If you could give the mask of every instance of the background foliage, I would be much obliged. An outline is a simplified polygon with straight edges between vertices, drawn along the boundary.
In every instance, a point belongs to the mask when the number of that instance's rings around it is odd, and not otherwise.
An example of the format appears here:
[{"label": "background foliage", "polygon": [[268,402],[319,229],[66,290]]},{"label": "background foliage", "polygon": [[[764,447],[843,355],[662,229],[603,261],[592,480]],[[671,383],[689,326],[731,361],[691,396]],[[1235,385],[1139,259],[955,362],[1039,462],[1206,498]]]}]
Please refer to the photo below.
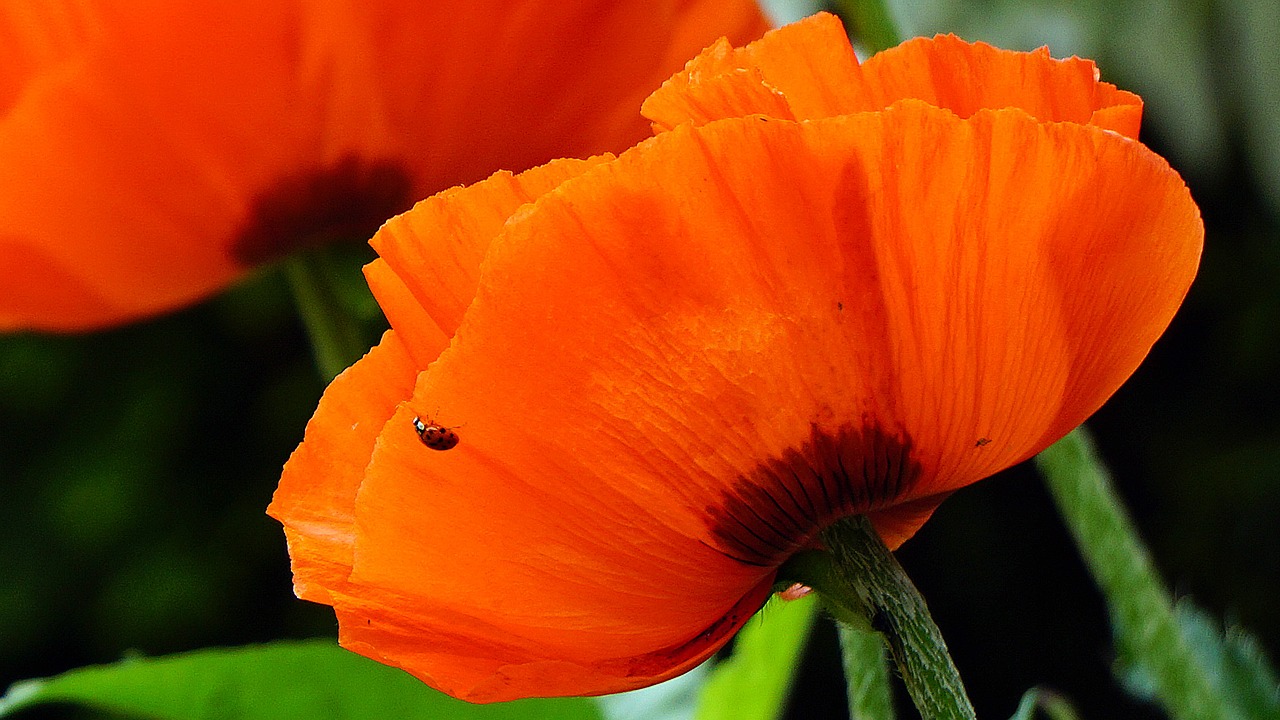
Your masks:
[{"label": "background foliage", "polygon": [[[209,646],[335,635],[332,611],[293,599],[281,530],[263,512],[284,463],[323,389],[279,273],[266,269],[219,298],[174,316],[89,336],[0,336],[0,686],[134,653],[156,655]],[[1055,56],[1077,54],[1098,60],[1105,79],[1142,94],[1148,104],[1143,139],[1182,171],[1203,210],[1208,232],[1202,273],[1172,328],[1136,375],[1092,421],[1099,445],[1166,579],[1214,616],[1251,628],[1271,657],[1279,656],[1280,536],[1280,414],[1280,311],[1280,38],[1280,4],[1270,0],[968,0],[903,2],[894,7],[904,33],[950,32],[1021,50],[1048,44]],[[1125,695],[1110,675],[1111,650],[1105,608],[1031,467],[1022,466],[956,494],[899,554],[934,609],[981,717],[1009,717],[1027,687],[1045,685],[1073,698],[1085,718],[1159,716]],[[791,711],[796,718],[842,717],[844,698],[835,633],[818,623]]]}]

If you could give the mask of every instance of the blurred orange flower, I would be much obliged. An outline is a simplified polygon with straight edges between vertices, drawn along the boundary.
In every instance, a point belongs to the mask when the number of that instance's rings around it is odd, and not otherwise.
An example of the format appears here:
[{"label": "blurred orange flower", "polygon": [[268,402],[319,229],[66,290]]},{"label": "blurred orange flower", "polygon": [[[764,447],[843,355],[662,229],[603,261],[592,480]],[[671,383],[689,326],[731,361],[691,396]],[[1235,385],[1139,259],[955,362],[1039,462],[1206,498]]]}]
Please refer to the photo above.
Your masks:
[{"label": "blurred orange flower", "polygon": [[299,0],[189,2],[39,0],[4,4],[0,16],[0,329],[85,330],[132,320],[190,303],[223,287],[255,265],[333,238],[365,239],[389,216],[450,185],[480,180],[498,167],[524,169],[555,157],[624,149],[648,133],[635,109],[646,94],[708,42],[723,34],[746,41],[768,29],[754,0],[605,0],[450,2]]},{"label": "blurred orange flower", "polygon": [[[945,37],[910,41],[859,66],[837,19],[820,14],[736,51],[723,41],[705,51],[644,104],[660,135],[619,156],[560,162],[436,195],[385,225],[372,241],[381,256],[366,273],[393,327],[379,346],[331,384],[284,474],[269,512],[285,524],[299,596],[335,606],[343,646],[406,670],[450,694],[476,701],[622,691],[673,677],[712,655],[769,596],[779,565],[838,517],[866,512],[892,548],[907,539],[950,492],[1028,458],[1086,419],[1131,374],[1174,315],[1196,271],[1203,238],[1198,211],[1177,173],[1136,140],[1141,101],[1100,81],[1091,62],[998,50]],[[456,447],[434,451],[418,435],[429,420],[457,433]]]}]

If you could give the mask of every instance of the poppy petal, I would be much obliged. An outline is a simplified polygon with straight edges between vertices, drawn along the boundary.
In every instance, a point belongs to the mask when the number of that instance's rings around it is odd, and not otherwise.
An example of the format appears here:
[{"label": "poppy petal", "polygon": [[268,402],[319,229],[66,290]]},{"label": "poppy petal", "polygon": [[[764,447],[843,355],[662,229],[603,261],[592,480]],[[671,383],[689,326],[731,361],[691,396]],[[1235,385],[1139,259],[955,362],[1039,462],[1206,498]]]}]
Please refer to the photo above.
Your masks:
[{"label": "poppy petal", "polygon": [[[426,321],[412,317],[423,312],[438,329],[432,337],[451,337],[474,296],[482,262],[489,244],[516,210],[591,167],[614,158],[610,154],[585,160],[561,159],[516,175],[503,170],[474,185],[453,188],[418,203],[413,210],[388,220],[370,242],[380,255],[366,270],[376,297],[394,328],[407,321],[422,326]],[[400,287],[408,291],[419,308],[408,307],[390,296],[400,294]],[[442,351],[443,345],[428,353],[426,349],[414,355],[424,359],[423,366]]]},{"label": "poppy petal", "polygon": [[41,248],[30,245],[22,238],[0,237],[0,277],[5,278],[4,301],[0,306],[0,329],[21,326],[25,318],[38,315],[46,318],[48,328],[56,330],[74,329],[79,325],[82,308],[86,306],[110,307],[113,299],[102,294],[83,278],[76,268],[66,266],[63,261],[48,256]]},{"label": "poppy petal", "polygon": [[[668,675],[687,660],[672,647],[709,655],[766,592],[778,564],[839,515],[871,512],[894,545],[912,534],[944,494],[1026,458],[1094,411],[1134,368],[1171,318],[1195,273],[1203,237],[1198,214],[1180,177],[1142,145],[1096,127],[1041,123],[1022,110],[978,111],[968,119],[917,101],[905,101],[883,112],[793,123],[754,117],[677,128],[562,184],[514,217],[489,247],[477,295],[449,349],[420,377],[412,397],[383,428],[356,499],[356,548],[349,593],[337,600],[348,646],[391,662],[452,693],[475,700],[615,691]],[[435,407],[462,438],[455,449],[436,453],[419,443],[411,419]],[[587,668],[542,682],[535,668]],[[432,649],[413,645],[413,637],[432,637]]]},{"label": "poppy petal", "polygon": [[364,266],[364,274],[371,290],[396,334],[399,341],[403,343],[411,356],[416,367],[424,368],[437,357],[450,342],[451,333],[446,333],[425,310],[401,277],[393,272],[384,260],[376,260]]},{"label": "poppy petal", "polygon": [[305,439],[290,457],[267,512],[284,525],[293,568],[295,592],[301,598],[332,605],[331,591],[347,584],[355,542],[354,527],[354,501],[377,436],[404,397],[411,392],[418,369],[394,330],[386,332],[380,344],[331,382],[305,432]]},{"label": "poppy petal", "polygon": [[1016,106],[1044,122],[1066,122],[1098,125],[1135,139],[1140,125],[1142,106],[1140,97],[1099,80],[1100,74],[1094,62],[1076,57],[1060,60],[1052,59],[1046,46],[1030,53],[999,49],[982,42],[968,43],[950,34],[914,39],[870,57],[861,68],[874,110],[905,98],[916,98],[967,117],[981,110]]},{"label": "poppy petal", "polygon": [[[367,586],[350,585],[346,594],[336,595],[334,604],[340,627],[339,642],[343,647],[407,671],[447,694],[474,702],[493,702],[533,696],[561,696],[606,694],[644,687],[681,675],[706,660],[749,620],[773,592],[772,582],[762,582],[721,615],[721,622],[671,647],[666,647],[638,656],[621,655],[583,660],[581,653],[566,654],[512,632],[509,626],[489,624],[472,614],[434,605],[404,613],[405,599],[380,595]],[[561,590],[567,593],[580,589],[568,581]],[[446,669],[431,675],[431,668]]]},{"label": "poppy petal", "polygon": [[[155,122],[157,112],[176,122],[174,111],[153,106],[125,107],[121,98],[142,94],[131,71],[114,51],[134,38],[108,29],[115,13],[106,8],[74,14],[62,3],[60,20],[47,38],[25,20],[12,20],[11,31],[29,34],[27,62],[0,69],[1,85],[22,87],[9,96],[0,130],[0,232],[13,240],[7,246],[18,253],[1,261],[23,273],[37,273],[39,268],[17,266],[21,257],[37,251],[63,270],[78,275],[87,291],[74,297],[78,315],[51,307],[46,318],[37,310],[13,311],[3,300],[9,328],[25,324],[66,329],[91,317],[90,322],[115,321],[130,313],[132,307],[171,304],[180,296],[205,293],[228,280],[238,271],[214,238],[230,232],[234,214],[226,208],[225,178],[206,166],[202,149],[176,127]],[[208,70],[209,61],[196,56],[220,38],[192,39],[193,47],[168,56],[158,42],[141,40],[135,48],[141,63],[184,68],[190,59],[195,73]],[[279,114],[269,99],[281,89],[244,71],[246,112],[253,100],[265,100],[269,108],[251,108]],[[269,38],[275,18],[261,17],[262,29],[250,30],[210,9],[193,20],[226,22],[230,35],[244,30],[248,38]],[[270,66],[270,41],[247,49],[216,76],[248,66]],[[148,238],[183,236],[184,242],[158,253]],[[69,39],[62,30],[79,26],[83,34]],[[261,164],[246,163],[244,173],[253,177]],[[50,55],[45,52],[49,44],[59,44],[61,52]],[[182,92],[166,83],[159,94]],[[104,236],[129,242],[102,242]],[[15,305],[30,306],[20,296]],[[23,67],[24,77],[12,76]]]},{"label": "poppy petal", "polygon": [[[686,533],[667,531],[672,519],[663,505],[648,507],[621,492],[626,482],[618,477],[590,492],[579,486],[594,470],[550,452],[536,468],[491,448],[493,444],[475,432],[473,415],[462,416],[461,443],[444,453],[424,449],[412,429],[412,418],[420,414],[410,403],[391,420],[379,441],[357,500],[357,555],[350,581],[358,591],[335,605],[371,622],[361,631],[359,621],[343,626],[358,634],[421,636],[420,628],[428,628],[432,644],[405,642],[386,647],[377,642],[379,656],[458,696],[480,702],[531,695],[595,694],[633,688],[667,677],[708,656],[745,622],[770,592],[771,572],[735,562]],[[554,687],[537,673],[542,663],[578,665],[589,670],[573,682]],[[492,687],[495,674],[524,678],[529,684]],[[552,494],[545,483],[555,477],[579,478]],[[448,660],[452,656],[471,657],[475,664],[469,672]],[[608,685],[583,685],[591,676],[611,678]],[[453,405],[443,405],[442,417],[457,417]],[[397,658],[394,647],[406,648],[414,655]],[[636,578],[636,566],[647,567],[649,577]],[[448,535],[448,553],[435,543]],[[395,533],[403,533],[394,546],[385,544]],[[416,656],[438,667],[415,665]],[[396,622],[406,614],[412,623]],[[423,513],[403,512],[415,506]]]},{"label": "poppy petal", "polygon": [[658,130],[668,130],[683,122],[702,124],[716,119],[762,114],[781,119],[807,119],[883,109],[903,99],[918,99],[967,117],[981,109],[1020,108],[1043,121],[1093,124],[1136,138],[1143,108],[1139,97],[1099,81],[1099,72],[1093,62],[1077,58],[1054,60],[1045,48],[1030,53],[1001,50],[983,43],[968,43],[950,35],[914,39],[875,55],[860,67],[839,20],[830,14],[820,13],[774,31],[738,50],[723,42],[708,48],[646,100],[642,110]]},{"label": "poppy petal", "polygon": [[727,117],[761,114],[780,119],[805,119],[843,114],[868,107],[861,86],[859,64],[839,18],[823,12],[771,31],[743,48],[733,48],[725,39],[707,48],[645,100],[641,111],[662,132],[685,122],[700,124]]}]

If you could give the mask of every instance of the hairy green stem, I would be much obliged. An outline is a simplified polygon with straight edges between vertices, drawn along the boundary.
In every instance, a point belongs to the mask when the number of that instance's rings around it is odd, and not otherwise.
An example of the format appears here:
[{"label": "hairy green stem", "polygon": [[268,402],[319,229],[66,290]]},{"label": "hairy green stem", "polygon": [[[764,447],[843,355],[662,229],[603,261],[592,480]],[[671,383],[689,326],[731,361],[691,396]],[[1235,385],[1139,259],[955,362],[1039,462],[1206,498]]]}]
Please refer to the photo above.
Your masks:
[{"label": "hairy green stem", "polygon": [[1087,566],[1106,597],[1119,652],[1141,661],[1149,671],[1156,696],[1175,720],[1231,718],[1227,704],[1218,695],[1179,626],[1172,601],[1092,444],[1088,431],[1082,426],[1036,457],[1036,462]]},{"label": "hairy green stem", "polygon": [[915,705],[925,720],[973,720],[975,714],[954,664],[920,594],[864,515],[838,521],[822,533],[822,539],[829,552],[800,552],[782,568],[782,577],[793,578],[814,588],[834,608],[837,619],[849,623],[856,628],[880,633]]}]

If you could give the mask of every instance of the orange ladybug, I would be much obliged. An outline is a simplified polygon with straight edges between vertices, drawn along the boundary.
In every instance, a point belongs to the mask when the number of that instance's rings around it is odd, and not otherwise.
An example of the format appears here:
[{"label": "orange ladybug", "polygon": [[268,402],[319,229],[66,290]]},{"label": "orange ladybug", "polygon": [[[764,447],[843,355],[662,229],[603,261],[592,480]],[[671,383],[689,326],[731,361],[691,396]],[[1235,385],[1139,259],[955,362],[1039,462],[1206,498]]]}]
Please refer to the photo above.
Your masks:
[{"label": "orange ladybug", "polygon": [[434,450],[441,451],[449,450],[457,445],[459,441],[458,435],[454,432],[454,428],[445,427],[429,419],[425,422],[416,416],[413,420],[414,428],[423,444]]}]

